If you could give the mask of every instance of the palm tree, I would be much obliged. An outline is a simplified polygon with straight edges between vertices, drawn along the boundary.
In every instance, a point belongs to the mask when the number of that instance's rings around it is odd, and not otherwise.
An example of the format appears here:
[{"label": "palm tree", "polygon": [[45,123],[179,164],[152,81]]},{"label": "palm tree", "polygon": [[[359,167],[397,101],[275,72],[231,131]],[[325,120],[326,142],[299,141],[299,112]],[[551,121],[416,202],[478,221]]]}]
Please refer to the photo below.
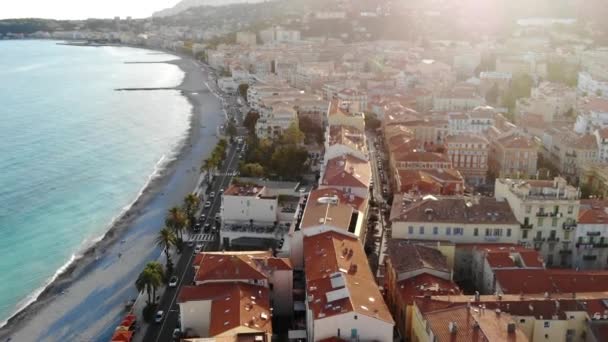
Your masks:
[{"label": "palm tree", "polygon": [[169,227],[165,227],[160,230],[155,242],[157,246],[162,248],[166,256],[167,261],[166,262],[166,267],[168,271],[172,264],[169,252],[172,247],[176,246],[177,243],[175,234]]},{"label": "palm tree", "polygon": [[200,199],[193,193],[189,193],[185,198],[184,201],[184,205],[185,211],[189,221],[191,228],[194,223],[195,221],[195,215],[199,208],[200,203]]},{"label": "palm tree", "polygon": [[169,210],[168,216],[165,221],[166,226],[172,229],[175,233],[179,240],[182,241],[182,234],[187,225],[188,220],[186,215],[182,209],[178,207],[174,207]]},{"label": "palm tree", "polygon": [[135,283],[135,285],[139,293],[146,292],[148,297],[147,304],[156,304],[156,292],[157,288],[161,286],[164,276],[164,272],[161,265],[157,262],[149,262],[144,269],[139,275]]}]

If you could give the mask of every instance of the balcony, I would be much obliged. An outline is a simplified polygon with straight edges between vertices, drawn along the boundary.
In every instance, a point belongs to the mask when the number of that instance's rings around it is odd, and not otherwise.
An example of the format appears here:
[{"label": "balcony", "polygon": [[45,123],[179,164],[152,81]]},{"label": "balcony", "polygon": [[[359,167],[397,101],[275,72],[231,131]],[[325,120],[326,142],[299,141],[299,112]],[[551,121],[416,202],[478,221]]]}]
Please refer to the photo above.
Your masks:
[{"label": "balcony", "polygon": [[533,224],[527,223],[522,223],[524,224],[520,224],[520,228],[523,229],[533,229]]},{"label": "balcony", "polygon": [[538,242],[542,242],[546,241],[546,238],[540,237],[534,237],[533,240],[536,244]]},{"label": "balcony", "polygon": [[547,238],[547,241],[551,243],[559,242],[560,241],[559,237],[551,236]]},{"label": "balcony", "polygon": [[602,243],[595,243],[593,244],[593,248],[608,248],[608,243],[604,243],[606,242]]},{"label": "balcony", "polygon": [[563,249],[559,251],[559,254],[565,255],[569,255],[573,253],[574,252],[570,249]]},{"label": "balcony", "polygon": [[536,215],[538,217],[548,217],[549,215],[549,213],[545,212],[537,212]]},{"label": "balcony", "polygon": [[591,237],[600,236],[601,234],[601,232],[587,232],[586,235]]},{"label": "balcony", "polygon": [[577,225],[576,221],[570,221],[568,222],[564,222],[563,225],[562,224],[564,230],[571,231],[576,229]]}]

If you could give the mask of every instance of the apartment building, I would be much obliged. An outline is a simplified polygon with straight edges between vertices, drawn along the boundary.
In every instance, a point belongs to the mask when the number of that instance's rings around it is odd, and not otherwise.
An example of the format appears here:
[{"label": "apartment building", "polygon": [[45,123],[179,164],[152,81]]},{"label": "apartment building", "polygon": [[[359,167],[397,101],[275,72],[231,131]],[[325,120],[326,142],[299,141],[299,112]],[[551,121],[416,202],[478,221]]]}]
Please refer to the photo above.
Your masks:
[{"label": "apartment building", "polygon": [[537,154],[538,152],[536,143],[530,138],[516,133],[503,135],[494,138],[490,138],[489,164],[489,168],[496,177],[511,177],[515,178],[535,176],[537,171]]},{"label": "apartment building", "polygon": [[291,316],[293,309],[293,301],[292,297],[293,279],[292,268],[289,259],[273,257],[270,252],[205,252],[197,255],[193,262],[195,272],[194,285],[182,287],[178,297],[178,303],[180,307],[180,320],[182,331],[189,331],[189,337],[235,338],[239,335],[251,333],[265,336],[263,341],[270,341],[272,333],[272,315]]},{"label": "apartment building", "polygon": [[594,96],[591,96],[580,99],[576,109],[577,115],[576,122],[574,126],[574,131],[580,134],[592,133],[596,130],[608,127],[608,99]]},{"label": "apartment building", "polygon": [[390,220],[392,224],[392,238],[424,240],[445,240],[455,243],[517,243],[520,226],[507,202],[496,200],[492,198],[455,196],[437,197],[428,195],[423,197],[415,197],[404,194],[394,196],[391,212]]},{"label": "apartment building", "polygon": [[270,105],[268,105],[260,112],[260,116],[256,123],[255,129],[257,137],[262,138],[271,139],[279,137],[283,132],[293,125],[298,125],[298,120],[297,113],[292,104],[285,102],[277,102]]},{"label": "apartment building", "polygon": [[357,105],[346,101],[342,101],[335,99],[330,102],[327,116],[328,126],[351,126],[363,132],[365,129],[365,117],[363,113]]},{"label": "apartment building", "polygon": [[359,240],[335,231],[329,231],[304,238],[304,258],[306,286],[307,341],[320,341],[333,338],[363,341],[393,341],[393,331],[395,323],[385,302],[367,262],[367,257]]},{"label": "apartment building", "polygon": [[608,97],[608,81],[603,75],[595,74],[595,75],[587,71],[581,71],[578,75],[578,79],[577,86],[578,94],[583,96],[594,95],[600,97]]},{"label": "apartment building", "polygon": [[480,135],[485,133],[488,129],[496,124],[496,111],[493,107],[487,106],[480,106],[482,107],[477,107],[470,111],[460,112],[448,113],[448,135],[469,134],[475,134]]},{"label": "apartment building", "polygon": [[412,310],[415,298],[419,296],[452,295],[460,294],[460,289],[452,280],[452,270],[445,255],[439,249],[442,243],[429,242],[427,243],[411,240],[392,239],[388,241],[385,263],[385,275],[384,279],[387,303],[394,317],[398,331],[403,338],[410,336],[411,332]]},{"label": "apartment building", "polygon": [[236,33],[236,43],[242,45],[251,46],[255,46],[257,42],[257,38],[256,34],[252,32],[241,31]]},{"label": "apartment building", "polygon": [[516,104],[515,114],[520,115],[524,115],[527,113],[541,114],[545,123],[552,123],[557,118],[567,113],[575,108],[577,104],[577,94],[575,89],[560,83],[546,82],[542,82],[536,87],[531,89],[531,97],[519,99]]},{"label": "apartment building", "polygon": [[608,204],[605,200],[592,199],[590,200],[581,200],[577,226],[575,232],[575,248],[573,250],[573,267],[584,270],[599,269],[606,269],[608,265]]},{"label": "apartment building", "polygon": [[495,183],[495,199],[500,200],[507,200],[517,220],[521,225],[520,235],[516,238],[522,243],[539,251],[548,266],[572,267],[572,250],[574,243],[576,224],[578,217],[580,204],[579,200],[580,192],[561,177],[557,177],[553,180],[525,180],[497,179]]},{"label": "apartment building", "polygon": [[368,160],[364,159],[360,159],[350,154],[345,154],[326,161],[326,165],[323,171],[320,179],[319,188],[324,189],[331,188],[336,189],[348,194],[363,198],[368,198],[371,179],[371,168]]},{"label": "apartment building", "polygon": [[488,170],[488,161],[489,141],[481,135],[451,135],[446,138],[445,143],[447,155],[451,160],[452,166],[462,174],[467,184],[474,186],[485,184]]},{"label": "apartment building", "polygon": [[584,166],[597,160],[597,148],[595,135],[587,134],[577,134],[567,127],[560,128],[552,128],[544,131],[542,142],[542,151],[545,158],[551,161],[560,171],[562,175],[571,179],[578,179]]},{"label": "apartment building", "polygon": [[351,155],[362,160],[369,160],[369,153],[367,147],[365,133],[356,128],[351,126],[334,126],[329,126],[325,140],[325,160],[328,160],[345,155]]},{"label": "apartment building", "polygon": [[433,98],[433,109],[437,111],[462,111],[471,110],[475,108],[486,104],[485,98],[482,97],[478,92],[475,86],[466,84],[459,84],[450,89],[442,92]]}]

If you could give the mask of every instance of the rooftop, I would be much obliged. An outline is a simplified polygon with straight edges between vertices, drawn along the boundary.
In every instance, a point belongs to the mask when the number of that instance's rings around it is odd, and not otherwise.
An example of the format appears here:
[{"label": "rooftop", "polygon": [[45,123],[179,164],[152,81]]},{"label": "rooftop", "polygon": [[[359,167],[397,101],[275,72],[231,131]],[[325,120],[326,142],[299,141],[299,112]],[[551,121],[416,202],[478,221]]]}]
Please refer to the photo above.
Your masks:
[{"label": "rooftop", "polygon": [[196,270],[195,281],[202,282],[224,280],[228,281],[233,280],[263,280],[268,278],[270,272],[277,270],[291,270],[291,262],[286,258],[273,258],[270,252],[205,252],[197,255],[194,260],[193,264]]},{"label": "rooftop", "polygon": [[453,295],[460,294],[460,288],[453,281],[444,279],[427,273],[424,273],[398,282],[398,292],[401,297],[403,303],[410,305],[413,304],[415,296],[416,297],[428,295],[434,296],[439,295]]},{"label": "rooftop", "polygon": [[234,183],[229,186],[224,192],[224,196],[252,196],[250,197],[256,196],[262,193],[265,188],[257,185],[258,184],[238,183]]},{"label": "rooftop", "polygon": [[571,293],[608,291],[608,272],[604,271],[590,272],[586,272],[567,269],[566,270],[548,269],[511,269],[509,270],[495,270],[495,277],[503,292],[508,294],[531,293]]},{"label": "rooftop", "polygon": [[387,246],[387,254],[391,264],[397,274],[422,269],[431,269],[441,272],[452,273],[447,263],[446,257],[437,249],[418,244],[409,240],[403,239],[389,239]]},{"label": "rooftop", "polygon": [[360,242],[355,238],[346,236],[336,232],[331,231],[304,238],[304,257],[308,305],[315,320],[350,312],[354,312],[394,324],[392,317],[383,299],[367,261],[367,257]]},{"label": "rooftop", "polygon": [[327,163],[321,185],[337,186],[341,188],[344,187],[359,187],[368,188],[371,180],[371,168],[368,161],[349,155],[344,155],[328,160]]},{"label": "rooftop", "polygon": [[[222,334],[237,327],[244,327],[261,332],[272,333],[272,314],[270,308],[270,298],[268,289],[262,286],[240,283],[212,283],[198,286],[185,286],[180,291],[178,302],[181,303],[192,301],[211,301],[211,308],[209,316],[210,321],[208,334],[210,337]],[[201,319],[205,319],[202,315]]]},{"label": "rooftop", "polygon": [[310,192],[303,214],[301,224],[301,229],[325,224],[348,231],[354,213],[364,210],[367,202],[366,199],[361,198],[351,194],[347,194],[337,189],[318,189]]},{"label": "rooftop", "polygon": [[411,222],[444,222],[468,224],[480,223],[491,224],[518,224],[518,223],[507,201],[498,201],[494,198],[482,197],[467,197],[463,196],[443,197],[426,196],[421,198],[401,195],[396,195],[393,201],[393,206],[391,212],[391,220]]}]

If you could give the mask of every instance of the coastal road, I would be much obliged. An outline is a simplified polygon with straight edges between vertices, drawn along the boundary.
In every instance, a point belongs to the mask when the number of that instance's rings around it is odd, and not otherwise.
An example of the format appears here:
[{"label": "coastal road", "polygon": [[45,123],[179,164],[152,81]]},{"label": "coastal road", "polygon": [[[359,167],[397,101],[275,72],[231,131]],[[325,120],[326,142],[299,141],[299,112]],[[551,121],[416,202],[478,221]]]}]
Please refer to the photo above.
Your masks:
[{"label": "coastal road", "polygon": [[[179,289],[183,286],[191,285],[194,278],[194,272],[192,262],[194,258],[193,251],[193,247],[186,247],[176,266],[174,274],[178,276],[179,282],[177,288],[168,288],[161,299],[158,310],[163,310],[165,313],[165,319],[159,324],[151,324],[145,334],[144,342],[161,342],[172,341],[172,336],[174,329],[178,327],[179,307],[176,300],[179,293]],[[215,225],[215,215],[220,211],[221,201],[220,189],[224,189],[228,187],[232,179],[232,174],[237,168],[239,159],[235,144],[230,149],[225,163],[221,167],[212,184],[208,192],[214,191],[217,195],[213,198],[211,207],[203,211],[206,215],[205,221],[200,223],[203,225],[208,222]],[[203,251],[217,251],[220,246],[217,235],[214,240],[204,244]]]}]

